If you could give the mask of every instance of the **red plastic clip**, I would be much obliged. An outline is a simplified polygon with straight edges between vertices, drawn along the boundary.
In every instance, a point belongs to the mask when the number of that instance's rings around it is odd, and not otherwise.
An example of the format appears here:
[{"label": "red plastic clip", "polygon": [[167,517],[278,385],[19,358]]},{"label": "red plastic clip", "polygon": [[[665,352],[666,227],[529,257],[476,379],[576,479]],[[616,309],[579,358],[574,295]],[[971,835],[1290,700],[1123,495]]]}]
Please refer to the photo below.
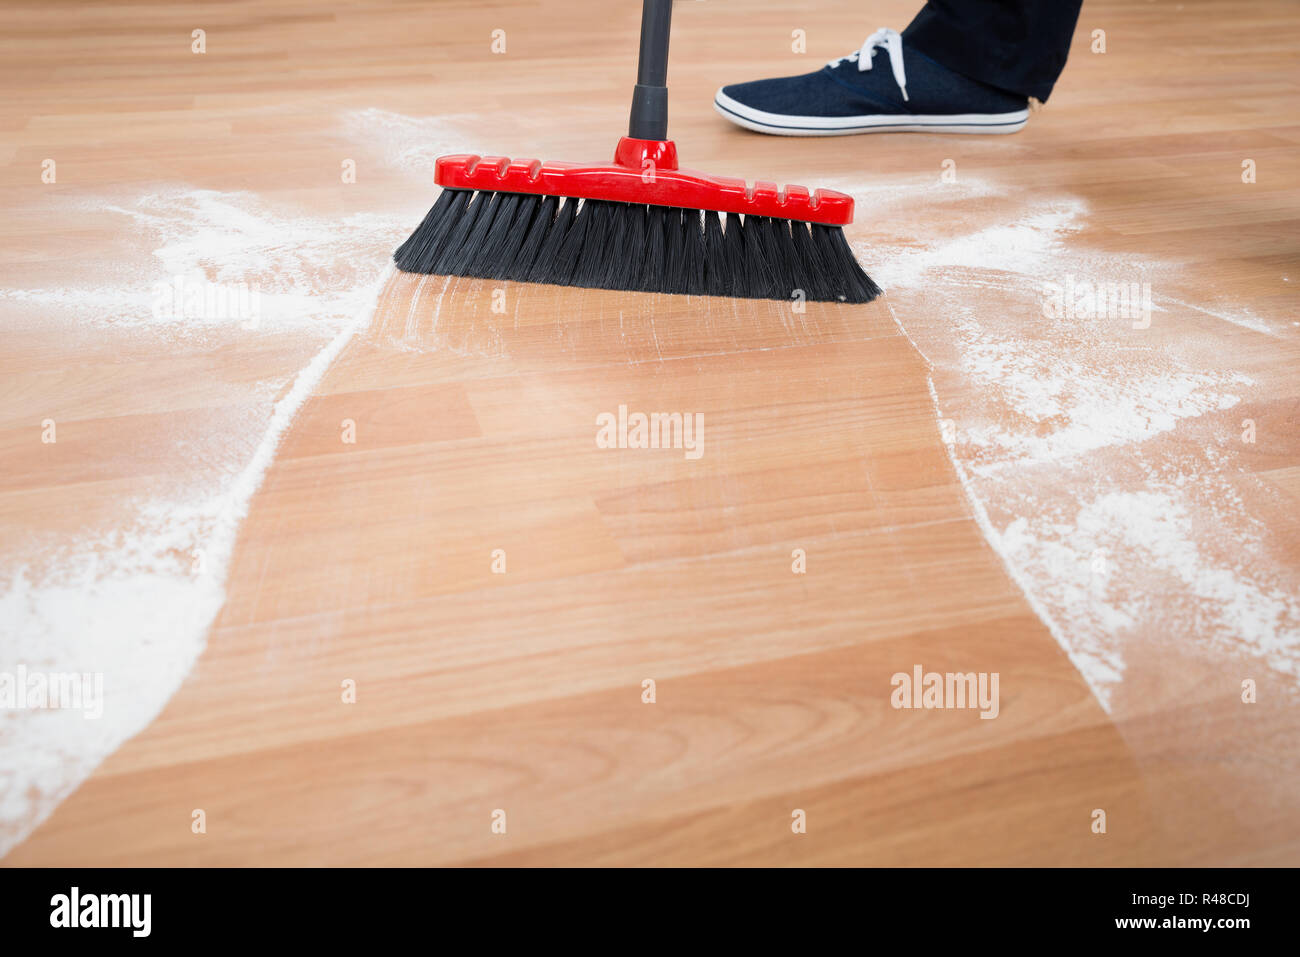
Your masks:
[{"label": "red plastic clip", "polygon": [[592,165],[472,155],[449,155],[436,159],[435,183],[447,188],[552,195],[707,210],[791,219],[839,227],[852,222],[854,198],[838,191],[789,185],[781,189],[775,183],[758,181],[750,188],[743,179],[714,176],[678,168],[676,148],[672,141],[643,140],[624,137],[619,141],[612,165]]}]

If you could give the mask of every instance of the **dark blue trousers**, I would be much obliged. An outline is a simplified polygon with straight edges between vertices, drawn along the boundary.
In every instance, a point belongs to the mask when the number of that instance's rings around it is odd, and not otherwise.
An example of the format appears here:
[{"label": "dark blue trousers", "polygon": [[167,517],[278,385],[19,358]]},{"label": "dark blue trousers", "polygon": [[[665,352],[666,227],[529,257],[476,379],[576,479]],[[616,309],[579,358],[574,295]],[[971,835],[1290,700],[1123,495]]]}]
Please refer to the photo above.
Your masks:
[{"label": "dark blue trousers", "polygon": [[1082,0],[929,0],[902,34],[909,45],[947,68],[973,79],[1013,93],[1046,101],[1065,65]]}]

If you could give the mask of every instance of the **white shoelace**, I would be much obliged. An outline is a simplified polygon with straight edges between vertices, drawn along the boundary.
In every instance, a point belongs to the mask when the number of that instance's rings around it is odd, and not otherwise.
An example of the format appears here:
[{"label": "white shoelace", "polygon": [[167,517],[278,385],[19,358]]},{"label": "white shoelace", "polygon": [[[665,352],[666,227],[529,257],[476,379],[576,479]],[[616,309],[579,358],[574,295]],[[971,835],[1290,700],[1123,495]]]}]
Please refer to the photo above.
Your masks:
[{"label": "white shoelace", "polygon": [[901,35],[897,31],[886,28],[880,28],[865,40],[860,50],[846,56],[828,62],[828,66],[835,67],[845,60],[857,63],[859,72],[870,70],[872,66],[873,52],[875,47],[883,47],[888,54],[893,75],[902,93],[903,100],[908,101]]}]

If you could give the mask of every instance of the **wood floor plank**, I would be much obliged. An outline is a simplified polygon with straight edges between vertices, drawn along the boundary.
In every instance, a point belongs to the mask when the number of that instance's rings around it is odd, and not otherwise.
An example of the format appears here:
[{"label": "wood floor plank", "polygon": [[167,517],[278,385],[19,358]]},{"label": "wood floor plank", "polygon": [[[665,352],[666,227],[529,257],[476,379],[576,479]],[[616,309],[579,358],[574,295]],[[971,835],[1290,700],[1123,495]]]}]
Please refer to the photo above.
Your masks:
[{"label": "wood floor plank", "polygon": [[[1175,634],[1149,634],[1151,649],[1180,647],[1168,668],[1130,676],[1136,706],[1110,716],[987,538],[993,527],[963,481],[934,401],[979,402],[976,386],[923,355],[911,333],[919,322],[958,338],[966,308],[1003,309],[999,282],[970,286],[970,303],[889,297],[865,307],[636,294],[394,274],[288,425],[241,523],[206,649],[178,693],[3,860],[5,865],[1076,865],[1293,864],[1300,859],[1300,723],[1291,686],[1255,661],[1185,650]],[[424,210],[435,189],[410,172],[450,148],[562,159],[605,158],[625,124],[638,10],[567,3],[398,5],[239,1],[218,6],[60,8],[23,1],[0,12],[0,206],[0,264],[27,288],[57,289],[78,249],[77,278],[108,284],[128,246],[107,206],[184,184],[314,214],[365,236],[374,208]],[[921,216],[994,226],[1005,202],[1063,197],[1088,213],[1067,239],[1085,249],[1189,265],[1199,317],[1245,302],[1245,320],[1153,330],[1207,356],[1228,356],[1255,391],[1230,413],[1268,437],[1233,459],[1256,481],[1280,549],[1259,562],[1300,565],[1300,531],[1285,503],[1300,496],[1295,339],[1258,328],[1294,320],[1300,221],[1295,8],[1273,0],[1146,6],[1088,0],[1059,91],[1016,137],[892,136],[820,141],[757,137],[726,125],[708,106],[720,83],[814,68],[884,22],[902,28],[917,4],[886,0],[868,24],[850,0],[801,6],[754,0],[741,17],[725,4],[675,5],[672,123],[685,165],[784,182],[857,184],[859,219],[848,231],[873,272],[874,238],[899,240]],[[217,330],[161,346],[110,302],[87,319],[7,298],[0,364],[0,555],[10,568],[48,536],[116,527],[121,505],[151,483],[180,487],[228,466],[183,452],[202,436],[250,459],[262,438],[253,412],[284,398],[277,371],[304,367],[330,340],[317,329],[270,339]],[[999,711],[894,708],[894,674],[997,673]],[[601,448],[598,422],[621,411],[703,416],[698,448]],[[872,183],[936,183],[949,160],[971,195],[907,211]],[[1194,455],[1223,446],[1223,421],[1206,418],[1169,437]],[[1007,473],[1031,518],[1047,507],[1031,475]],[[330,290],[360,285],[360,269],[333,262]],[[385,138],[412,123],[427,142],[398,148]],[[1260,680],[1259,707],[1243,709],[1242,676]],[[1112,52],[1091,54],[1089,32],[1102,26]],[[42,161],[58,156],[58,183],[39,183]],[[39,443],[43,419],[58,420],[58,444]],[[315,297],[316,264],[292,262]],[[208,53],[189,52],[194,27],[207,29]],[[507,31],[509,55],[489,52],[496,28]],[[791,51],[791,30],[807,31],[809,54]],[[240,236],[235,219],[210,237],[236,243]],[[1241,182],[1243,159],[1257,162],[1257,183]],[[190,830],[193,810],[205,810],[207,833]],[[390,127],[348,125],[381,113]]]}]

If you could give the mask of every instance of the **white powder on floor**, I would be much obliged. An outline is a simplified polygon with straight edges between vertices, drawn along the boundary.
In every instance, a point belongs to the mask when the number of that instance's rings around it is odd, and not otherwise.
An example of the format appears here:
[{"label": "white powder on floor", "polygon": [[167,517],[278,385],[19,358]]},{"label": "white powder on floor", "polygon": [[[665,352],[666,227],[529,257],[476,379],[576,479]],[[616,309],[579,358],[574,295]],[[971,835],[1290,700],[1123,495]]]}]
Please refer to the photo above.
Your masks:
[{"label": "white powder on floor", "polygon": [[[1253,520],[1235,492],[1230,455],[1177,455],[1159,444],[1200,419],[1245,401],[1251,379],[1147,344],[1102,320],[1045,321],[1038,286],[1068,275],[1160,284],[1155,310],[1163,317],[1214,316],[1245,331],[1275,337],[1295,332],[1246,309],[1191,306],[1165,265],[1129,256],[1104,256],[1076,243],[1088,210],[1077,198],[1019,201],[1002,186],[976,179],[955,184],[875,181],[817,183],[851,192],[859,199],[859,256],[888,290],[891,313],[932,366],[931,392],[938,415],[957,426],[950,452],[982,528],[1032,605],[1107,707],[1158,622],[1171,619],[1205,653],[1253,655],[1281,674],[1296,676],[1300,650],[1296,584],[1249,555],[1268,555],[1268,528]],[[92,722],[73,712],[7,712],[0,727],[0,856],[27,834],[110,753],[155,718],[196,661],[219,609],[238,527],[295,412],[370,311],[392,248],[424,211],[425,198],[395,217],[366,214],[330,221],[272,208],[253,194],[179,189],[108,205],[151,238],[149,261],[131,276],[72,287],[0,289],[0,303],[70,317],[85,326],[157,335],[160,351],[173,337],[219,337],[229,319],[156,315],[156,282],[249,283],[259,290],[261,314],[252,334],[291,344],[282,375],[241,386],[254,402],[237,425],[257,438],[223,447],[221,429],[177,452],[210,463],[211,481],[179,491],[169,485],[125,503],[118,528],[48,545],[40,569],[21,563],[0,569],[0,666],[106,672],[104,718]],[[492,149],[461,135],[455,118],[417,118],[367,109],[345,117],[347,135],[372,143],[392,169],[423,182],[441,153]],[[1147,460],[1136,478],[1113,466],[1115,453]],[[1197,484],[1213,486],[1217,508],[1207,508]]]},{"label": "white powder on floor", "polygon": [[1062,636],[1065,647],[1082,671],[1096,679],[1103,702],[1122,676],[1125,644],[1142,637],[1136,632],[1158,620],[1161,633],[1198,640],[1212,653],[1254,655],[1280,674],[1300,678],[1300,600],[1275,581],[1258,556],[1239,555],[1235,562],[1207,554],[1192,517],[1206,508],[1187,489],[1153,479],[1139,491],[1109,491],[1011,521],[996,537],[995,544],[1009,561],[1024,570],[1048,605],[1069,610]]},{"label": "white powder on floor", "polygon": [[[189,349],[222,348],[237,323],[240,335],[275,344],[282,363],[271,379],[234,383],[245,404],[214,412],[207,429],[176,441],[169,467],[179,471],[192,462],[203,462],[202,478],[183,488],[141,478],[114,528],[88,528],[78,535],[40,542],[39,569],[23,562],[0,570],[0,671],[99,672],[104,674],[102,718],[87,719],[80,710],[4,710],[0,718],[0,857],[26,836],[112,752],[156,717],[183,681],[204,648],[206,634],[225,600],[225,580],[240,525],[294,415],[351,337],[365,326],[389,269],[388,255],[408,224],[374,215],[350,216],[339,223],[277,211],[251,194],[173,188],[105,207],[148,239],[151,252],[118,285],[0,290],[0,301],[76,320],[84,335],[95,336],[97,328],[133,330],[163,352],[180,337]],[[241,316],[161,316],[152,307],[156,283],[172,283],[178,275],[185,281],[249,285],[259,291],[261,309],[254,326]],[[142,472],[168,471],[152,461]]]},{"label": "white powder on floor", "polygon": [[894,320],[930,363],[937,416],[951,423],[950,455],[986,535],[1033,606],[1108,710],[1131,667],[1155,668],[1166,649],[1152,648],[1158,636],[1176,635],[1175,649],[1211,660],[1250,658],[1293,680],[1300,674],[1300,582],[1283,561],[1266,525],[1249,512],[1239,488],[1251,481],[1229,453],[1204,442],[1178,442],[1180,427],[1238,406],[1256,385],[1250,377],[1227,365],[1215,366],[1179,336],[1145,334],[1139,317],[1076,316],[1050,319],[1044,309],[1045,284],[1079,281],[1124,283],[1152,289],[1152,323],[1163,333],[1173,324],[1216,319],[1270,339],[1295,334],[1245,308],[1204,308],[1188,304],[1178,267],[1135,256],[1104,254],[1079,241],[1088,209],[1077,199],[1025,200],[986,182],[871,187],[868,220],[876,235],[858,240],[855,251],[884,287]]},{"label": "white powder on floor", "polygon": [[492,145],[483,141],[482,124],[478,117],[449,115],[430,117],[415,117],[375,108],[349,112],[343,119],[344,130],[350,136],[372,144],[391,168],[414,177],[424,177],[432,188],[432,174],[436,159],[442,155],[478,152],[484,155],[492,152]]},{"label": "white powder on floor", "polygon": [[[80,204],[89,212],[118,214],[150,236],[155,244],[149,264],[132,268],[132,274],[117,283],[50,288],[0,289],[0,299],[50,309],[85,322],[199,334],[237,325],[267,331],[292,331],[299,327],[320,329],[337,320],[340,303],[320,298],[366,285],[378,259],[372,253],[392,243],[397,225],[393,216],[354,213],[333,223],[278,210],[250,193],[227,193],[208,190],[174,189],[155,191],[132,200],[130,206],[98,202]],[[238,295],[246,287],[252,311],[185,309],[170,293],[178,287],[183,291],[218,285]],[[340,255],[345,249],[364,252],[361,261]]]},{"label": "white powder on floor", "polygon": [[969,320],[958,325],[962,346],[959,365],[970,384],[985,393],[1005,411],[996,424],[971,424],[964,436],[974,447],[971,469],[981,475],[1002,466],[1046,462],[1128,442],[1138,442],[1172,430],[1180,420],[1230,408],[1239,403],[1239,396],[1223,391],[1225,385],[1248,385],[1249,378],[1238,373],[1211,375],[1190,371],[1171,359],[1167,368],[1151,368],[1149,361],[1116,357],[1099,369],[1095,360],[1083,359],[1047,342],[988,334]]}]

